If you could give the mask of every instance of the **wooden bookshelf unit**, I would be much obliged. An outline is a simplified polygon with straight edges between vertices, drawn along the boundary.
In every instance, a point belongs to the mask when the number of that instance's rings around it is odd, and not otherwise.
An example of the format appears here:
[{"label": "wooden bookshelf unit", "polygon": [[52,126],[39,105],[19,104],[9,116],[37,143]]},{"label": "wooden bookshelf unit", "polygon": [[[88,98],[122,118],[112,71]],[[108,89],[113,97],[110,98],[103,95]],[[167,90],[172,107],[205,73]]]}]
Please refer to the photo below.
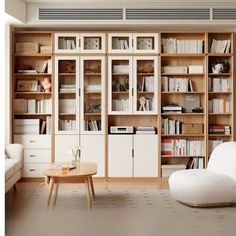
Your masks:
[{"label": "wooden bookshelf unit", "polygon": [[[200,168],[206,168],[211,153],[215,146],[225,141],[234,140],[234,92],[233,33],[229,32],[64,32],[44,31],[22,31],[18,29],[13,32],[12,97],[13,126],[12,141],[24,144],[24,178],[42,178],[44,169],[50,162],[70,162],[73,158],[70,150],[76,146],[81,146],[81,160],[98,163],[98,172],[95,178],[105,181],[152,181],[165,180],[172,171],[191,165]],[[133,126],[134,134],[114,134],[110,132],[110,126]],[[50,89],[43,88],[45,82],[52,84]],[[142,129],[151,131],[145,133]]]}]

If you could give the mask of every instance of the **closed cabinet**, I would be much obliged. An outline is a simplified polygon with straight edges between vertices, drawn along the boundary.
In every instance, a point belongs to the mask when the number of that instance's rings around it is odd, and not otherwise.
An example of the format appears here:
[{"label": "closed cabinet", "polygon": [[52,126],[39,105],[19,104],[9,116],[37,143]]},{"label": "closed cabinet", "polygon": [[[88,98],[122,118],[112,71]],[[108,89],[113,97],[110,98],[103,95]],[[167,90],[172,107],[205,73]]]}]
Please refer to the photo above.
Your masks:
[{"label": "closed cabinet", "polygon": [[157,146],[158,144],[157,135],[134,135],[134,177],[157,177],[158,175],[158,157]]},{"label": "closed cabinet", "polygon": [[25,149],[24,152],[24,162],[25,164],[32,163],[50,163],[51,161],[51,149]]},{"label": "closed cabinet", "polygon": [[33,164],[29,163],[31,164],[24,164],[23,175],[23,177],[36,178],[40,178],[44,177],[44,176],[43,172],[48,168],[48,164]]},{"label": "closed cabinet", "polygon": [[81,161],[84,162],[92,162],[97,164],[97,175],[96,173],[95,177],[105,177],[105,136],[103,135],[82,135],[80,136],[81,140],[80,144],[81,148]]},{"label": "closed cabinet", "polygon": [[79,45],[79,34],[77,33],[62,32],[58,33],[55,33],[55,53],[78,53],[80,52]]},{"label": "closed cabinet", "polygon": [[55,135],[55,162],[70,162],[73,160],[72,149],[79,146],[79,135]]},{"label": "closed cabinet", "polygon": [[133,175],[132,171],[133,169],[132,167],[133,165],[132,150],[133,136],[131,135],[109,135],[109,141],[108,139],[109,145],[109,149],[108,154],[109,152],[108,167],[108,176],[111,177],[132,177]]},{"label": "closed cabinet", "polygon": [[157,135],[109,135],[108,168],[108,176],[111,177],[158,177],[158,155]]}]

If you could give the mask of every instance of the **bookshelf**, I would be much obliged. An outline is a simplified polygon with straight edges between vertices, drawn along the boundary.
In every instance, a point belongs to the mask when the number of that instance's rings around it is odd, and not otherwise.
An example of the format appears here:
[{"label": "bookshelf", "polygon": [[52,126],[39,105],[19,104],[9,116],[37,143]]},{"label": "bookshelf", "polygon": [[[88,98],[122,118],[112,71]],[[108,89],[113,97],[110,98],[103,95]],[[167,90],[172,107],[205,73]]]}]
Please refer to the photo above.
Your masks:
[{"label": "bookshelf", "polygon": [[[182,169],[196,158],[200,165],[206,167],[213,148],[224,141],[234,140],[234,112],[233,101],[234,97],[233,42],[233,33],[229,32],[95,32],[72,32],[22,31],[18,30],[13,33],[14,42],[12,79],[13,133],[14,141],[25,144],[25,177],[43,177],[39,175],[48,163],[71,161],[70,151],[72,146],[81,146],[81,161],[92,161],[98,163],[98,177],[105,181],[115,181],[119,179],[126,181],[133,181],[140,180],[149,181],[164,179],[174,170]],[[23,120],[33,120],[39,123],[41,132],[43,122],[51,120],[50,133],[30,135],[16,133],[14,129],[14,119]],[[110,126],[132,126],[135,130],[133,134],[110,134]],[[26,109],[29,104],[34,103],[51,100],[50,109],[45,109],[45,104],[33,111]],[[153,127],[155,132],[148,135],[142,135],[136,134],[136,129],[142,127]],[[50,91],[44,91],[40,86],[46,77],[52,85]],[[173,146],[177,146],[174,152],[170,150]],[[30,155],[37,157],[30,159]],[[37,91],[35,87],[37,81]]]}]

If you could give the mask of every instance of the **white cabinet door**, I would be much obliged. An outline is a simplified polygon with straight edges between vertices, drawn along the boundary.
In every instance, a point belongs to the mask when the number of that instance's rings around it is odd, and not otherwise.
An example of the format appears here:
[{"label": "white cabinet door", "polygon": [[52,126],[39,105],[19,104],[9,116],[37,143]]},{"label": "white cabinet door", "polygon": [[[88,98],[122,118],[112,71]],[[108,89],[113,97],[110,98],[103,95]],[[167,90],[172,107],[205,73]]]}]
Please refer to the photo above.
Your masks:
[{"label": "white cabinet door", "polygon": [[81,161],[84,162],[93,162],[97,164],[97,175],[94,176],[99,177],[105,177],[105,136],[103,135],[81,135]]},{"label": "white cabinet door", "polygon": [[133,135],[109,135],[108,145],[109,149],[108,154],[109,152],[108,159],[108,176],[111,177],[132,177],[133,175],[132,170],[133,160],[132,155],[132,151]]},{"label": "white cabinet door", "polygon": [[55,135],[55,162],[71,162],[73,159],[72,153],[71,149],[75,147],[75,146],[79,146],[79,135]]},{"label": "white cabinet door", "polygon": [[134,177],[157,177],[158,173],[158,158],[157,154],[158,152],[157,143],[158,145],[157,139],[157,135],[134,135]]}]

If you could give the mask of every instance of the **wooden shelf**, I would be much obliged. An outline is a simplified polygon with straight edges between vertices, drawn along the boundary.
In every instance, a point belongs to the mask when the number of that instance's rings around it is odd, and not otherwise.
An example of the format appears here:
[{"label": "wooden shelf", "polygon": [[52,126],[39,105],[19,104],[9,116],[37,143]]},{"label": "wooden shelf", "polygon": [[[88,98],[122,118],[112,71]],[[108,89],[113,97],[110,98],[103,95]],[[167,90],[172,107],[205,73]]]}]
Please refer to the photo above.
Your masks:
[{"label": "wooden shelf", "polygon": [[181,158],[185,158],[188,157],[186,158],[191,157],[205,157],[205,155],[196,155],[198,156],[190,155],[161,155],[161,157],[166,158],[179,158],[177,157]]},{"label": "wooden shelf", "polygon": [[85,76],[101,76],[101,73],[84,73]]},{"label": "wooden shelf", "polygon": [[230,137],[233,135],[229,134],[208,134],[209,137]]},{"label": "wooden shelf", "polygon": [[210,91],[210,92],[207,93],[210,94],[232,94],[232,92],[228,91],[230,92],[225,92],[217,91],[219,92],[214,91]]},{"label": "wooden shelf", "polygon": [[76,94],[76,92],[59,92],[59,94]]},{"label": "wooden shelf", "polygon": [[129,76],[129,73],[112,73],[112,76]]},{"label": "wooden shelf", "polygon": [[154,73],[137,73],[137,76],[154,76]]},{"label": "wooden shelf", "polygon": [[129,91],[112,91],[112,94],[129,94]]},{"label": "wooden shelf", "polygon": [[18,116],[50,116],[53,114],[49,113],[16,113],[13,115]]},{"label": "wooden shelf", "polygon": [[137,91],[137,94],[154,94],[154,91]]},{"label": "wooden shelf", "polygon": [[229,57],[233,55],[232,53],[208,53],[208,56],[213,57]]},{"label": "wooden shelf", "polygon": [[59,113],[59,116],[76,116],[76,114],[75,113],[71,114],[72,113]]},{"label": "wooden shelf", "polygon": [[85,94],[101,94],[101,91],[84,91]]},{"label": "wooden shelf", "polygon": [[206,54],[204,53],[177,53],[171,54],[161,53],[161,57],[205,57]]},{"label": "wooden shelf", "polygon": [[206,135],[202,134],[161,134],[161,136],[166,137],[203,137]]},{"label": "wooden shelf", "polygon": [[77,74],[75,73],[59,73],[59,76],[75,76]]},{"label": "wooden shelf", "polygon": [[18,77],[25,76],[50,76],[53,74],[43,73],[14,73],[14,76]]},{"label": "wooden shelf", "polygon": [[204,73],[162,73],[161,76],[203,76],[206,74]]},{"label": "wooden shelf", "polygon": [[220,115],[223,116],[228,115],[232,115],[232,113],[208,113],[208,115],[212,116],[216,116]]},{"label": "wooden shelf", "polygon": [[164,116],[168,115],[167,116],[169,115],[174,116],[202,116],[206,114],[204,113],[161,113],[161,115],[166,115]]},{"label": "wooden shelf", "polygon": [[50,95],[53,93],[49,92],[13,92],[17,95]]},{"label": "wooden shelf", "polygon": [[100,113],[84,113],[85,116],[100,116],[102,114]]},{"label": "wooden shelf", "polygon": [[209,76],[229,76],[232,74],[230,73],[208,73]]},{"label": "wooden shelf", "polygon": [[31,53],[27,54],[29,53],[25,53],[19,54],[20,53],[15,53],[14,56],[17,57],[50,57],[53,55],[51,54],[47,54],[35,53]]},{"label": "wooden shelf", "polygon": [[161,92],[161,94],[204,94],[204,92],[199,92],[195,91],[191,92],[190,91],[186,92]]}]

